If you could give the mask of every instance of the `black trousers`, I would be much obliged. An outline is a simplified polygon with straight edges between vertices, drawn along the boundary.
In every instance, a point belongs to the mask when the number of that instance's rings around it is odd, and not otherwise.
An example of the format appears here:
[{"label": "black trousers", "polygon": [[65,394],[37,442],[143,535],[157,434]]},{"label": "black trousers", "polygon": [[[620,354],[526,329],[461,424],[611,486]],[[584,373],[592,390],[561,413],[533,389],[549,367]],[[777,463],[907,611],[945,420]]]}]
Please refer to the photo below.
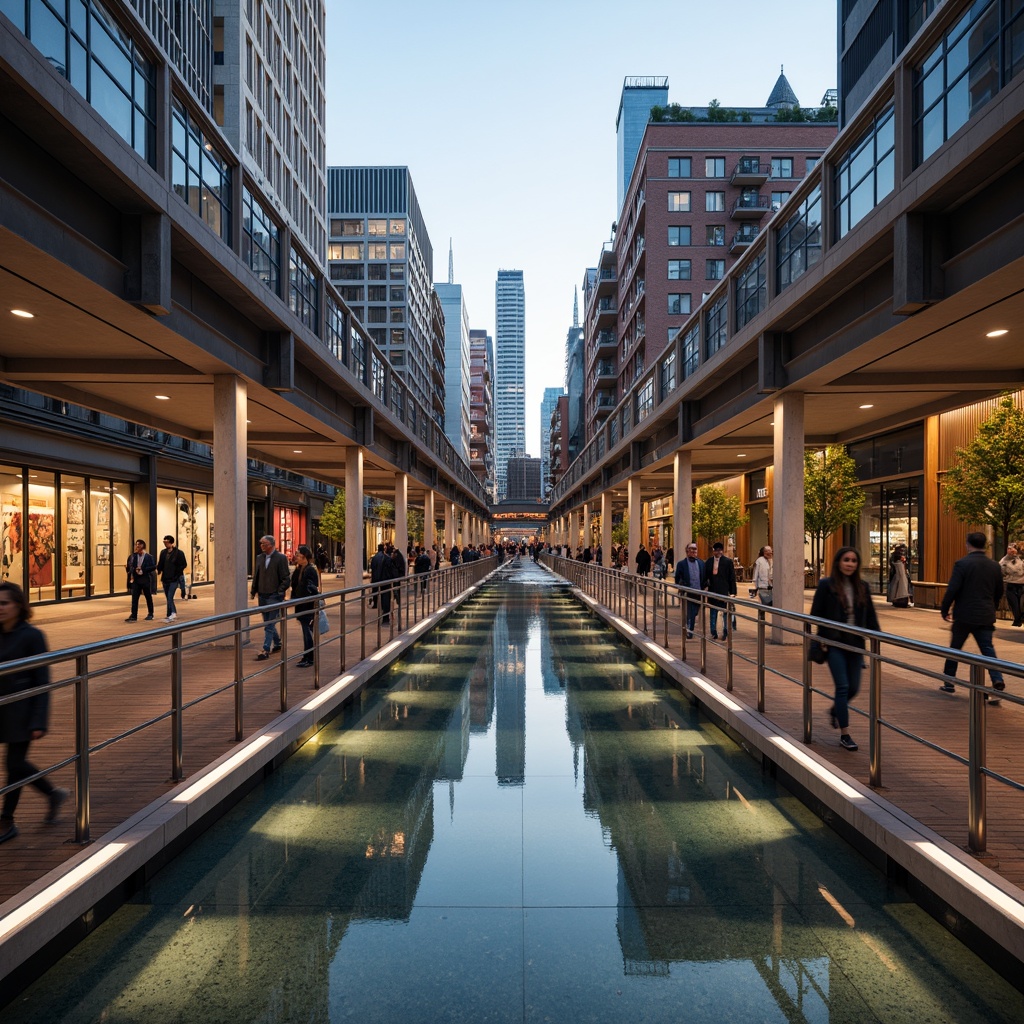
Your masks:
[{"label": "black trousers", "polygon": [[[27,760],[30,741],[8,742],[6,763],[8,784],[16,783],[36,773],[38,769]],[[6,819],[13,819],[23,786],[6,793],[0,815]],[[42,777],[31,784],[47,797],[55,790],[47,778]]]}]

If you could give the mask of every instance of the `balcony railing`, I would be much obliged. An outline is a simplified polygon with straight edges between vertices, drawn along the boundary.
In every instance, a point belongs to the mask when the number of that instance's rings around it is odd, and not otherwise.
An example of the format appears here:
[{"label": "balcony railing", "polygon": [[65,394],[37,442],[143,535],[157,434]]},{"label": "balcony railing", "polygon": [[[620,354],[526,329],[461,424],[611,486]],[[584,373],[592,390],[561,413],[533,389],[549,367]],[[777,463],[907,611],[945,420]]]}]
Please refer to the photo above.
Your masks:
[{"label": "balcony railing", "polygon": [[760,219],[772,210],[770,196],[763,194],[744,195],[737,199],[731,215],[735,219]]}]

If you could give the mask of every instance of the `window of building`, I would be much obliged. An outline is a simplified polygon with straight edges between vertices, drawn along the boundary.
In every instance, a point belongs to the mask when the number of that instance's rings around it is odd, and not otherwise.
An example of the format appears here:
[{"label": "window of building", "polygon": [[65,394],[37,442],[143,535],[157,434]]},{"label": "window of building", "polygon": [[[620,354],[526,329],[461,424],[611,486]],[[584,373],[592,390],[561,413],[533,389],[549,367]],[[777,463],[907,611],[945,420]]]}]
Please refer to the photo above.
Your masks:
[{"label": "window of building", "polygon": [[691,193],[688,191],[670,191],[668,194],[668,212],[690,212]]},{"label": "window of building", "polygon": [[370,306],[367,310],[365,323],[370,324],[387,323],[387,311],[386,307],[376,306]]},{"label": "window of building", "polygon": [[346,260],[362,260],[364,257],[364,243],[346,243],[341,246],[341,259]]},{"label": "window of building", "polygon": [[406,235],[406,222],[402,219],[391,219],[389,222],[389,231],[391,235],[395,236]]},{"label": "window of building", "polygon": [[368,301],[375,302],[383,302],[387,301],[387,285],[374,285],[368,287]]},{"label": "window of building", "polygon": [[393,264],[390,268],[390,276],[391,280],[405,280],[405,264]]},{"label": "window of building", "polygon": [[375,352],[371,352],[370,356],[371,362],[371,372],[372,388],[374,395],[383,403],[386,399],[385,387],[386,383],[386,373],[384,361],[379,358]]},{"label": "window of building", "polygon": [[328,293],[325,299],[325,324],[326,340],[329,348],[340,362],[345,363],[346,359],[345,342],[345,323],[343,310]]},{"label": "window of building", "polygon": [[405,286],[398,286],[392,285],[390,288],[389,297],[389,301],[394,302],[405,302],[406,294]]},{"label": "window of building", "polygon": [[725,178],[725,158],[717,157],[707,157],[705,163],[705,175],[709,178]]},{"label": "window of building", "polygon": [[405,311],[404,306],[399,306],[397,307],[391,307],[389,311],[389,321],[392,323],[403,323],[405,320]]},{"label": "window of building", "polygon": [[349,336],[350,342],[349,348],[351,360],[351,370],[358,381],[365,383],[366,371],[365,357],[366,353],[366,344],[363,334],[353,326],[350,330]]},{"label": "window of building", "polygon": [[725,225],[706,225],[706,244],[710,246],[724,246],[725,242]]},{"label": "window of building", "polygon": [[367,258],[371,260],[386,260],[388,247],[386,243],[380,243],[372,242],[367,244]]},{"label": "window of building", "polygon": [[791,191],[773,191],[771,194],[771,203],[773,211],[778,211],[791,195]]},{"label": "window of building", "polygon": [[[406,333],[405,328],[392,328],[390,332],[390,344],[393,346],[404,346],[406,341]],[[400,353],[395,353],[396,362],[400,359],[404,364],[404,356]]]},{"label": "window of building", "polygon": [[668,280],[691,280],[691,260],[668,260]]},{"label": "window of building", "polygon": [[390,243],[390,258],[393,260],[400,260],[405,259],[406,251],[406,247],[404,242]]},{"label": "window of building", "polygon": [[368,328],[368,333],[372,342],[379,348],[383,348],[385,344],[386,334],[386,329],[379,327]]},{"label": "window of building", "polygon": [[329,261],[341,260],[342,256],[342,246],[338,243],[329,243],[327,249],[327,257]]},{"label": "window of building", "polygon": [[868,129],[836,163],[834,174],[834,218],[836,237],[841,238],[873,209],[882,199],[894,190],[894,113],[891,105],[876,117]]},{"label": "window of building", "polygon": [[317,276],[315,271],[295,249],[291,249],[289,263],[289,306],[292,311],[303,324],[315,332],[318,327]]},{"label": "window of building", "polygon": [[368,229],[367,234],[372,237],[383,237],[387,235],[387,219],[369,219],[367,225]]},{"label": "window of building", "polygon": [[691,158],[687,157],[683,158],[672,158],[670,157],[668,161],[668,177],[673,178],[691,178]]},{"label": "window of building", "polygon": [[793,178],[793,159],[788,157],[786,158],[773,157],[771,160],[771,178]]},{"label": "window of building", "polygon": [[332,280],[360,280],[363,276],[363,264],[357,264],[341,265],[335,264],[330,267]]},{"label": "window of building", "polygon": [[682,373],[684,379],[694,374],[699,366],[700,317],[697,322],[692,325],[683,338],[682,347],[682,356],[683,360]]},{"label": "window of building", "polygon": [[706,358],[709,358],[725,345],[727,340],[727,313],[728,295],[723,295],[712,303],[705,314]]},{"label": "window of building", "polygon": [[736,317],[737,329],[742,328],[764,309],[767,301],[766,286],[766,255],[763,249],[758,255],[737,277],[736,292]]},{"label": "window of building", "polygon": [[706,280],[721,280],[725,275],[725,259],[708,259],[706,262]]},{"label": "window of building", "polygon": [[635,401],[635,418],[634,422],[638,424],[648,417],[654,409],[654,383],[653,379],[648,379],[642,386],[637,393]]},{"label": "window of building", "polygon": [[172,183],[174,192],[224,241],[230,243],[231,169],[226,158],[220,154],[212,140],[208,139],[191,117],[186,107],[175,98],[172,102]]},{"label": "window of building", "polygon": [[818,185],[779,229],[776,242],[777,291],[781,292],[821,260],[822,251],[821,214],[821,189]]},{"label": "window of building", "polygon": [[673,350],[666,358],[661,361],[659,369],[660,375],[660,399],[663,400],[676,388],[676,354]]},{"label": "window of building", "polygon": [[330,220],[330,234],[334,237],[345,237],[360,236],[365,233],[364,221],[361,219],[339,219],[335,218]]},{"label": "window of building", "polygon": [[705,208],[706,212],[724,212],[725,208],[725,195],[724,191],[710,191],[705,194]]},{"label": "window of building", "polygon": [[378,281],[387,279],[387,268],[386,264],[370,264],[366,269],[366,276],[368,280]]},{"label": "window of building", "polygon": [[341,298],[348,303],[355,302],[361,302],[365,301],[364,286],[360,285],[358,286],[342,286],[340,289]]},{"label": "window of building", "polygon": [[277,295],[279,287],[280,267],[280,251],[279,228],[253,193],[243,186],[243,219],[242,258],[263,284]]},{"label": "window of building", "polygon": [[815,156],[813,157],[807,157],[805,163],[805,174],[810,174],[817,166],[821,157]]},{"label": "window of building", "polygon": [[1023,30],[1021,4],[1007,4],[1007,17],[1000,23],[1001,3],[996,0],[976,0],[947,32],[919,67],[914,70],[913,95],[914,165],[919,165],[992,99],[1002,86],[1024,67],[1024,46],[1020,43]]},{"label": "window of building", "polygon": [[689,246],[691,243],[691,230],[690,226],[668,226],[668,246]]},{"label": "window of building", "polygon": [[691,295],[688,293],[670,293],[668,296],[668,314],[672,315],[687,314],[691,313]]}]

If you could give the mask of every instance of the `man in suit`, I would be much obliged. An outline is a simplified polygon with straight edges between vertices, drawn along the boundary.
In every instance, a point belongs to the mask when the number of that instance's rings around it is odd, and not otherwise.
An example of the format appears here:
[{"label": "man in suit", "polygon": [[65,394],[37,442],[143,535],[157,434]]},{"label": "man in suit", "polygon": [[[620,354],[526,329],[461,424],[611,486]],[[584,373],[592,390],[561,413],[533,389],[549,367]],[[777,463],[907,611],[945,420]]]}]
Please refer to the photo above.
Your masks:
[{"label": "man in suit", "polygon": [[[949,622],[952,606],[952,625],[950,647],[961,650],[968,636],[973,635],[983,656],[996,658],[993,641],[997,607],[1003,594],[1003,580],[999,563],[985,555],[986,539],[981,531],[967,534],[967,555],[955,563],[941,606],[942,619]],[[948,693],[956,691],[952,680],[956,677],[958,662],[954,659],[947,659],[943,670],[948,680],[939,688]],[[989,670],[993,688],[999,692],[1005,688],[1002,674],[997,670]],[[997,697],[987,698],[990,704],[1000,703]]]},{"label": "man in suit", "polygon": [[[685,556],[676,566],[674,579],[677,586],[689,587],[695,590],[706,590],[706,565],[697,556],[697,546],[694,541],[686,545]],[[694,626],[699,608],[699,601],[692,599],[686,600],[686,607],[687,639],[692,638]]]},{"label": "man in suit", "polygon": [[131,613],[125,622],[137,622],[139,599],[140,595],[145,596],[148,610],[146,621],[154,619],[153,589],[152,585],[156,568],[156,564],[151,554],[146,551],[146,542],[140,539],[135,542],[134,553],[129,556],[126,566],[129,587],[132,599]]},{"label": "man in suit", "polygon": [[[256,557],[252,576],[251,596],[256,596],[259,606],[274,605],[284,600],[292,576],[287,557],[276,549],[276,541],[273,536],[265,535],[259,540],[261,554]],[[279,609],[262,612],[264,624],[264,639],[262,652],[257,656],[257,660],[267,660],[271,654],[281,650],[281,641],[277,626]]]},{"label": "man in suit", "polygon": [[[705,576],[709,592],[724,596],[737,596],[737,588],[735,567],[732,559],[724,556],[724,543],[716,542],[713,546],[713,555],[705,562]],[[712,639],[718,639],[717,622],[719,608],[723,609],[722,615],[723,621],[722,639],[728,638],[729,614],[724,602],[712,601],[710,605],[710,631]]]}]

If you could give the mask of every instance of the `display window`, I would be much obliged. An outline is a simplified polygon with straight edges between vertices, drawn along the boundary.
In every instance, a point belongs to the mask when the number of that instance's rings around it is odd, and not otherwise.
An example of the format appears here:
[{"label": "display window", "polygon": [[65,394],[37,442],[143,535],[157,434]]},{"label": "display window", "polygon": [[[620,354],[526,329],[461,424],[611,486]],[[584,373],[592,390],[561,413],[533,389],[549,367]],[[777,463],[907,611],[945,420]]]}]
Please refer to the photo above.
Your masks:
[{"label": "display window", "polygon": [[273,516],[276,533],[276,547],[285,554],[291,563],[296,547],[301,544],[307,543],[307,510],[299,507],[275,505]]},{"label": "display window", "polygon": [[203,492],[181,489],[157,488],[157,536],[154,540],[154,547],[157,552],[162,549],[162,538],[167,535],[174,536],[176,547],[185,554],[187,562],[186,579],[191,584],[211,582],[214,560],[215,528],[212,496]]}]

